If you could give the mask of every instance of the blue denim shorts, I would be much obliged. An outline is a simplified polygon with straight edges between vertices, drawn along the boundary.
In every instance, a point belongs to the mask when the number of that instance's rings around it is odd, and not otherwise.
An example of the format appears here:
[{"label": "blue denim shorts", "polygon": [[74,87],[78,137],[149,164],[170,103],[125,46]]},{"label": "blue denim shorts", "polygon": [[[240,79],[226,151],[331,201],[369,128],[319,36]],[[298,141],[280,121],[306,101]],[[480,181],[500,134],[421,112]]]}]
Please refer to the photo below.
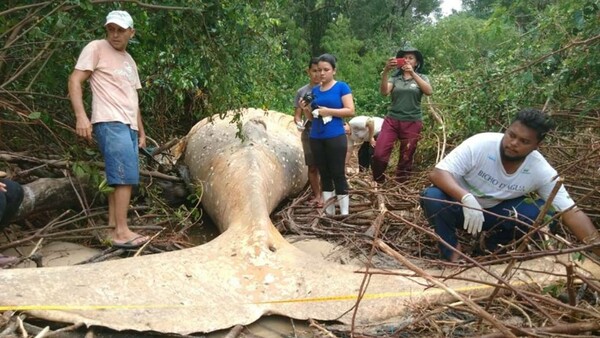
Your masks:
[{"label": "blue denim shorts", "polygon": [[138,133],[126,124],[119,122],[102,122],[93,124],[93,130],[95,138],[99,145],[100,150],[104,158],[106,178],[108,185],[137,185],[139,181],[138,146]]}]

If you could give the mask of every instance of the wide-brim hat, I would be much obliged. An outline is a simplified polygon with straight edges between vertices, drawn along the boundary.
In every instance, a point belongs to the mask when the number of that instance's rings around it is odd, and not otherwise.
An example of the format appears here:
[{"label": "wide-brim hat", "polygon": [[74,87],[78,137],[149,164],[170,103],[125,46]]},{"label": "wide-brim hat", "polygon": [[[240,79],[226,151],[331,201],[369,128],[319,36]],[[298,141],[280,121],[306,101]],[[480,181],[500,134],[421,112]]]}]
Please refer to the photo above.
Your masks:
[{"label": "wide-brim hat", "polygon": [[405,54],[410,53],[415,55],[417,59],[418,63],[418,65],[415,70],[416,71],[421,70],[424,66],[424,58],[421,52],[417,49],[413,47],[404,47],[398,51],[396,57],[399,58],[403,58]]}]

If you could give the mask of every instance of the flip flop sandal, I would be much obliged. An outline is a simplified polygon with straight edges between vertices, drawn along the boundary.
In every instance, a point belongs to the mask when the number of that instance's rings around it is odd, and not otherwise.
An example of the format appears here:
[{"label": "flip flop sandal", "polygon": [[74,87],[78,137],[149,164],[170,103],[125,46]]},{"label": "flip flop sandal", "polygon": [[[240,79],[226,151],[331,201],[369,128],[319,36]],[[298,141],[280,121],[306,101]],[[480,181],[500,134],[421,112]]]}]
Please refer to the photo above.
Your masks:
[{"label": "flip flop sandal", "polygon": [[[135,238],[126,242],[121,243],[111,242],[111,246],[115,248],[129,250],[137,249],[144,245],[147,241],[148,241],[147,236],[139,236]],[[136,243],[136,241],[141,238],[146,238],[146,240],[140,241]]]}]

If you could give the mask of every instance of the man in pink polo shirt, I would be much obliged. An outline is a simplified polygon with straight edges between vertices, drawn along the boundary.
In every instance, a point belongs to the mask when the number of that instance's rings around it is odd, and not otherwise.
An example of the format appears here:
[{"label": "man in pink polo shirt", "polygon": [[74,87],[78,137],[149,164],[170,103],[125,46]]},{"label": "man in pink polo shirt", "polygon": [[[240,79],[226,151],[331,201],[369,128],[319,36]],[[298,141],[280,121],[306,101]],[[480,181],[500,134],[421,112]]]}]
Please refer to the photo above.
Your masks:
[{"label": "man in pink polo shirt", "polygon": [[[129,41],[135,34],[132,17],[126,11],[112,11],[107,15],[105,24],[106,38],[93,41],[86,45],[80,55],[68,83],[69,95],[76,118],[76,134],[90,141],[93,133],[105,161],[107,184],[115,189],[108,197],[109,225],[115,227],[108,238],[114,247],[129,249],[137,248],[144,244],[149,238],[129,230],[127,222],[127,214],[133,186],[139,184],[138,147],[145,147],[145,135],[138,103],[138,90],[141,86],[136,63],[126,50]],[[92,105],[91,122],[88,117],[83,101],[83,83],[89,79],[92,95]]]}]

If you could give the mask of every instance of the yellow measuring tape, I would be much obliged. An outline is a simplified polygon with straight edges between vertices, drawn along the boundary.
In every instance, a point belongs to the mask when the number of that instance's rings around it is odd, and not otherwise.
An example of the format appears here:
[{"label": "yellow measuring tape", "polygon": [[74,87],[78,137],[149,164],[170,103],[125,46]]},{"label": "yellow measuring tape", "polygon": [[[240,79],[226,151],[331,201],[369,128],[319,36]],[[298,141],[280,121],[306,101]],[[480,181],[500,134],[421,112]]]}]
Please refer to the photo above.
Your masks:
[{"label": "yellow measuring tape", "polygon": [[[0,306],[0,311],[8,311],[57,310],[61,310],[65,311],[72,310],[109,310],[113,309],[118,310],[159,309],[172,308],[194,307],[197,305],[174,304],[170,305],[162,304],[138,304],[136,305],[14,305]],[[248,305],[281,304],[290,303],[302,303],[317,302],[340,301],[356,300],[358,296],[354,294],[352,295],[331,296],[325,297],[299,298],[294,299],[276,300],[249,303]],[[361,298],[364,300],[386,298],[400,298],[415,295],[415,293],[422,294],[441,294],[446,292],[445,290],[432,288],[421,292],[416,292],[412,291],[366,294]],[[473,286],[467,286],[455,289],[454,290],[458,292],[464,292],[484,289],[493,287],[488,285],[475,285]],[[527,284],[524,282],[511,283],[512,286]]]}]

